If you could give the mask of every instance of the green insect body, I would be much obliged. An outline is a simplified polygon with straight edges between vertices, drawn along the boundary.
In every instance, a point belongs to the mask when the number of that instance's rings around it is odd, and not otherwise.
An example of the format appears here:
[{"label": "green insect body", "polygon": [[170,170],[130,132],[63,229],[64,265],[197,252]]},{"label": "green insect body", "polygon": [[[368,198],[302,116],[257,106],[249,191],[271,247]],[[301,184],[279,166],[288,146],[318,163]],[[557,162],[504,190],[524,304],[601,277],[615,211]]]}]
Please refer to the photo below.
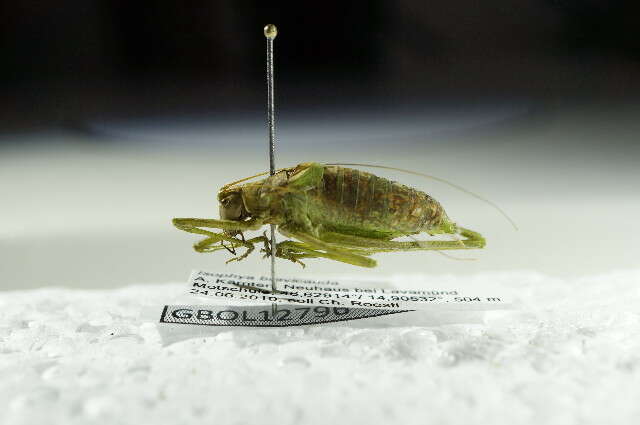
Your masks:
[{"label": "green insect body", "polygon": [[[339,166],[314,163],[304,163],[291,168],[282,169],[272,176],[253,182],[241,184],[245,179],[224,186],[218,194],[221,220],[185,218],[174,218],[174,225],[182,230],[208,236],[193,247],[200,253],[226,249],[235,254],[235,248],[246,247],[247,252],[228,261],[241,260],[253,251],[256,243],[264,243],[264,251],[268,256],[271,251],[266,235],[244,240],[243,231],[260,229],[265,224],[277,224],[279,232],[292,239],[277,243],[276,256],[302,264],[301,258],[325,258],[365,267],[375,267],[376,263],[369,255],[381,252],[424,250],[473,249],[485,247],[485,240],[480,234],[460,227],[450,220],[440,203],[425,193],[363,171]],[[454,241],[435,240],[431,241],[398,241],[394,239],[404,236],[416,235],[423,232],[430,235],[443,234],[458,235]],[[220,234],[207,229],[223,229]]]}]

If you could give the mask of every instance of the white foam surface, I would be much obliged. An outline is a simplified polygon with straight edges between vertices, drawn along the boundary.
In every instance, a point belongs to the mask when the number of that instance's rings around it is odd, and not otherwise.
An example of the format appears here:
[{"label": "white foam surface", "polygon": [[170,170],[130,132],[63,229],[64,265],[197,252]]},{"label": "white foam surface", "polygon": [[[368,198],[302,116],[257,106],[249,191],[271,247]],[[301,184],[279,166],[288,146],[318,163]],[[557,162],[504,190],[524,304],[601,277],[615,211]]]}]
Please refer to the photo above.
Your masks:
[{"label": "white foam surface", "polygon": [[470,313],[423,313],[418,319],[400,315],[320,326],[268,329],[185,327],[157,324],[162,304],[176,301],[185,284],[143,285],[105,290],[45,289],[0,293],[0,424],[73,424],[102,423],[117,424],[198,423],[325,424],[335,423],[378,424],[567,424],[638,423],[640,408],[640,269],[588,277],[562,278],[527,272],[482,273],[465,277],[450,275],[396,277],[396,281],[411,287],[461,287],[495,291],[516,299],[518,308],[510,312]]}]

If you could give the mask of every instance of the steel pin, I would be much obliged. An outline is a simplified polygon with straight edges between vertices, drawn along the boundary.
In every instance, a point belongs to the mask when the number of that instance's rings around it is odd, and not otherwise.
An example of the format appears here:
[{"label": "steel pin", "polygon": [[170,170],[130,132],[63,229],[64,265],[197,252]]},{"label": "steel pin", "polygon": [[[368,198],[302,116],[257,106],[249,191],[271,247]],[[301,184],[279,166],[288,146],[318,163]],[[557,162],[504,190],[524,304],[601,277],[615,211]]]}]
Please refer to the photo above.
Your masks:
[{"label": "steel pin", "polygon": [[[267,61],[266,65],[267,81],[267,120],[268,128],[269,150],[270,175],[274,175],[276,170],[275,165],[275,113],[274,90],[274,77],[273,48],[274,40],[277,35],[277,28],[274,24],[269,24],[264,27],[264,34],[266,38],[267,48]],[[275,225],[271,223],[270,228],[271,262],[271,289],[272,293],[276,293],[276,283],[275,264],[276,252]],[[274,318],[277,312],[277,303],[272,303],[272,314]]]}]

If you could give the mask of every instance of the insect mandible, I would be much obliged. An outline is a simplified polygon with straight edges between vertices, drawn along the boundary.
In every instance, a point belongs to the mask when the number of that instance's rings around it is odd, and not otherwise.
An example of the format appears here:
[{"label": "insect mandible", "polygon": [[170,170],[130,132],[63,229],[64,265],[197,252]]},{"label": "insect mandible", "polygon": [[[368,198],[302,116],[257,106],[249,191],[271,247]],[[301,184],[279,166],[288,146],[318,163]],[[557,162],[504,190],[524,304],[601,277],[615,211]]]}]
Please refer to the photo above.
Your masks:
[{"label": "insect mandible", "polygon": [[[296,166],[279,170],[273,175],[251,183],[246,181],[268,174],[263,173],[230,183],[221,188],[218,194],[220,219],[175,218],[172,223],[178,228],[187,232],[203,235],[207,237],[195,244],[194,249],[199,252],[209,252],[226,249],[235,256],[226,262],[244,260],[255,248],[255,244],[264,244],[265,257],[270,255],[271,248],[266,234],[245,240],[243,232],[257,230],[268,223],[277,225],[279,233],[291,239],[276,244],[276,256],[304,265],[301,260],[308,258],[324,258],[363,267],[375,267],[378,263],[368,256],[376,253],[401,251],[479,249],[485,247],[486,241],[479,233],[459,226],[449,218],[441,204],[426,193],[378,176],[342,165],[371,165],[361,164],[334,164],[302,163]],[[454,236],[456,240],[417,240],[413,236],[422,233],[432,235],[445,234]],[[411,172],[445,182],[491,204],[510,220],[495,204],[447,181],[430,176]],[[236,256],[236,248],[246,247],[245,253]],[[412,241],[393,240],[408,235]]]}]

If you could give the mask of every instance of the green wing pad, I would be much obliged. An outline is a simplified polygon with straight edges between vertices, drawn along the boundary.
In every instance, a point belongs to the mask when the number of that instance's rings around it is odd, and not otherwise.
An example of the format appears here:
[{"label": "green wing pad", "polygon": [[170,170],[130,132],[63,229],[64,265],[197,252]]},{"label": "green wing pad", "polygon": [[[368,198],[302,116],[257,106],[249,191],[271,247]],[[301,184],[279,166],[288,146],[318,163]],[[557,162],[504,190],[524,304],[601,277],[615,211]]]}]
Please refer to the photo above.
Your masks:
[{"label": "green wing pad", "polygon": [[309,163],[300,165],[308,165],[306,169],[294,175],[289,181],[289,185],[290,187],[302,190],[306,190],[314,188],[321,182],[324,174],[324,166],[320,164],[316,163]]}]

